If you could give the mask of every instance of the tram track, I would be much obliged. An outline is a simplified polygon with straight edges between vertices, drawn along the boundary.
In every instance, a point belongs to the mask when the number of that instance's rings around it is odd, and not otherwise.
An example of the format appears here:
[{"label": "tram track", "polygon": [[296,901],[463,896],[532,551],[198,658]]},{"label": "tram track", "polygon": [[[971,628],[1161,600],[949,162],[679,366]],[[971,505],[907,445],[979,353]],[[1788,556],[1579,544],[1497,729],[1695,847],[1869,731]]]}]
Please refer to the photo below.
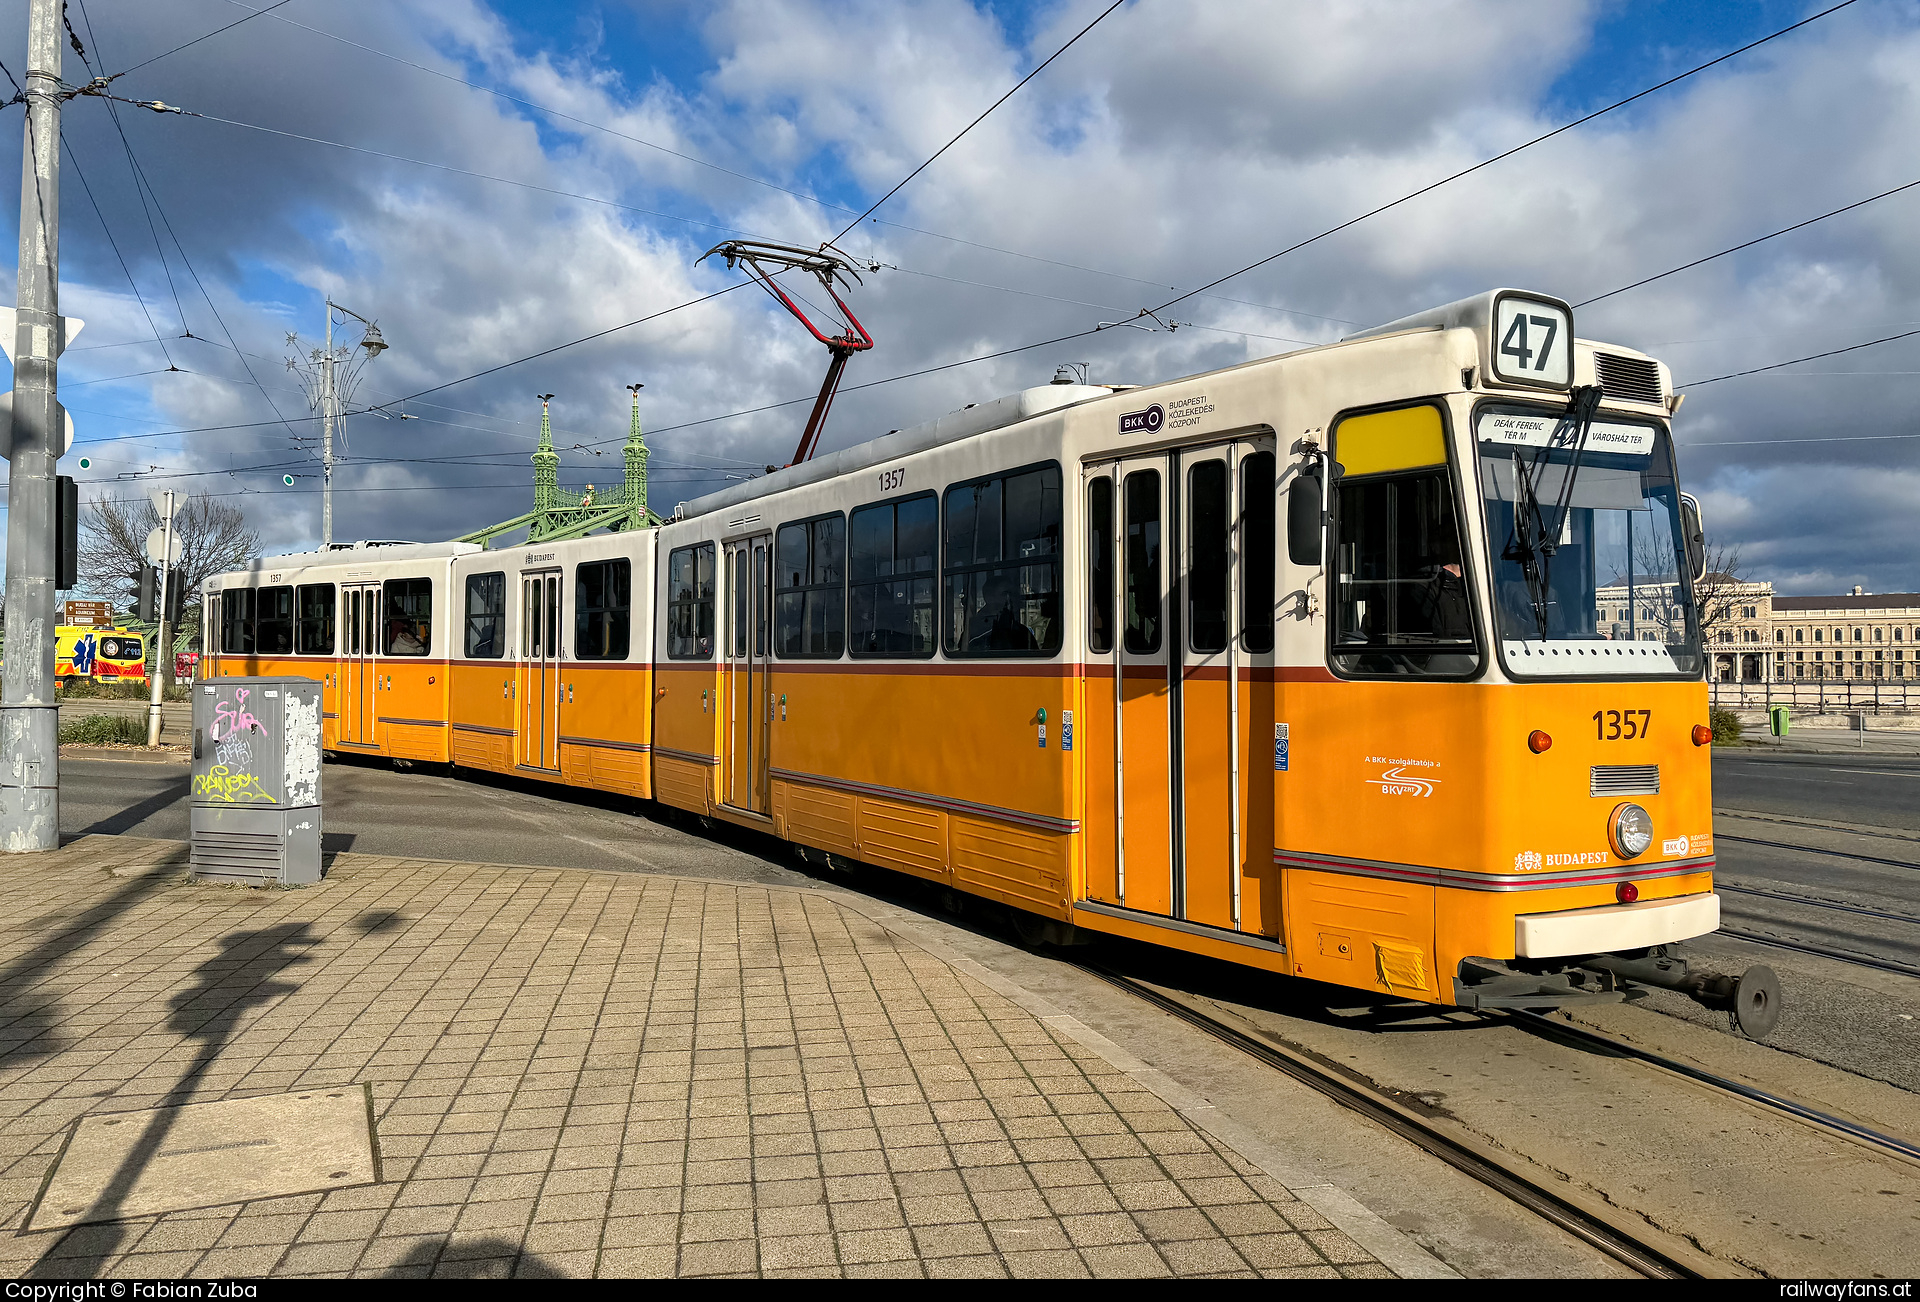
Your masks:
[{"label": "tram track", "polygon": [[1361,1081],[1318,1060],[1315,1055],[1222,1020],[1169,991],[1096,964],[1075,961],[1077,967],[1220,1040],[1366,1118],[1469,1177],[1497,1191],[1581,1241],[1648,1278],[1700,1279],[1740,1274],[1714,1258],[1644,1224],[1636,1226],[1633,1216],[1568,1188],[1556,1189],[1516,1158],[1464,1131],[1407,1105],[1388,1091]]},{"label": "tram track", "polygon": [[[1163,987],[1089,962],[1073,965],[1226,1043],[1377,1124],[1648,1278],[1707,1278],[1742,1274],[1741,1268],[1706,1253],[1601,1195],[1587,1194],[1428,1104],[1422,1096],[1382,1085],[1307,1048],[1286,1041],[1206,998]],[[1790,1120],[1813,1133],[1920,1166],[1920,1143],[1888,1134],[1787,1097],[1683,1062],[1570,1020],[1537,1014],[1496,1012],[1477,1015],[1580,1049],[1641,1063],[1713,1094]]]},{"label": "tram track", "polygon": [[1714,934],[1823,958],[1838,962],[1867,967],[1913,977],[1920,977],[1920,967],[1885,959],[1728,927],[1723,925]]},{"label": "tram track", "polygon": [[1910,870],[1920,870],[1920,865],[1910,861],[1893,859],[1822,847],[1743,836],[1727,833],[1716,833],[1716,841],[1738,843],[1859,861]]}]

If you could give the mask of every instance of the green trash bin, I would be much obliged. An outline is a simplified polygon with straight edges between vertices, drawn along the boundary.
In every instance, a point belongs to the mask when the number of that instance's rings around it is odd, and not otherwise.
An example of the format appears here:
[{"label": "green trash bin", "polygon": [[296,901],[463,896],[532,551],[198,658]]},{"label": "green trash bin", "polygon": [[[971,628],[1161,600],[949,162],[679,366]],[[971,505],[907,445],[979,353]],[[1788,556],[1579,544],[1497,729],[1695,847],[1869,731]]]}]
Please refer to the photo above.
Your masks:
[{"label": "green trash bin", "polygon": [[1771,734],[1776,737],[1786,737],[1789,732],[1789,714],[1788,707],[1783,705],[1772,705],[1768,709],[1770,730]]}]

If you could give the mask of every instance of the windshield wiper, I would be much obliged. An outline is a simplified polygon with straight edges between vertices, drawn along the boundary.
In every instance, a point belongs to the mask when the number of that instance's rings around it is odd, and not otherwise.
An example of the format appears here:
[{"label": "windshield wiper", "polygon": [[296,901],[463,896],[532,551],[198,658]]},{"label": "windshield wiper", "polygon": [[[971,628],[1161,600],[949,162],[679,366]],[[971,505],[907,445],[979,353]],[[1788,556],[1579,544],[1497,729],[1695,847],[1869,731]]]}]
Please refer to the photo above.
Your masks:
[{"label": "windshield wiper", "polygon": [[[1520,564],[1540,640],[1548,640],[1549,627],[1550,564],[1572,509],[1574,484],[1581,463],[1589,429],[1603,393],[1599,385],[1574,387],[1567,410],[1567,420],[1571,422],[1574,453],[1555,504],[1557,516],[1551,529],[1547,527],[1529,469],[1517,450],[1513,454],[1515,481],[1514,526],[1512,538],[1502,554],[1503,558]],[[1551,444],[1537,455],[1532,469],[1537,469],[1549,454]]]}]

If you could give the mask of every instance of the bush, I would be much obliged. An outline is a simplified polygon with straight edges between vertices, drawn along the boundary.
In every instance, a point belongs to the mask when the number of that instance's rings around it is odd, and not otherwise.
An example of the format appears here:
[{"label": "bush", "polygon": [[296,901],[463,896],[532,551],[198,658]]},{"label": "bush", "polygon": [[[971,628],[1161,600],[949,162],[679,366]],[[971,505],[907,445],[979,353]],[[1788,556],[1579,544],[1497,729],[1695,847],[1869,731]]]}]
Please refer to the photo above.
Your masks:
[{"label": "bush", "polygon": [[1741,739],[1743,731],[1741,722],[1733,711],[1722,708],[1714,708],[1709,711],[1713,742],[1717,744],[1735,743]]},{"label": "bush", "polygon": [[[66,686],[59,688],[60,698],[69,700],[90,699],[134,700],[145,701],[150,699],[150,685],[145,683],[99,682],[88,679],[75,678]],[[191,699],[190,684],[176,683],[166,687],[164,699],[168,701],[179,701]]]},{"label": "bush", "polygon": [[63,745],[145,745],[147,740],[147,724],[145,719],[122,715],[92,715],[63,725],[59,733],[59,743]]}]

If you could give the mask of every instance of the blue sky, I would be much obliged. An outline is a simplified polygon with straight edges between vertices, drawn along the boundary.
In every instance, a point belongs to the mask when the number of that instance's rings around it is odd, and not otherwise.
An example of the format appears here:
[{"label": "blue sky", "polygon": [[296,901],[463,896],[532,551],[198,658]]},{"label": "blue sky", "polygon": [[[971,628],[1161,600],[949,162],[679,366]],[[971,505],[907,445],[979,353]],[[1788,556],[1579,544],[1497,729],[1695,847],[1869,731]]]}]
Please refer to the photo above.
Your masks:
[{"label": "blue sky", "polygon": [[[312,433],[284,335],[318,336],[325,293],[379,320],[394,347],[365,373],[369,400],[410,394],[724,286],[725,272],[693,261],[727,230],[815,244],[873,199],[1098,11],[1100,4],[821,3],[389,4],[295,2],[116,83],[245,126],[119,110],[152,194],[144,203],[116,128],[97,100],[70,105],[62,301],[91,324],[62,367],[63,395],[82,431],[89,493],[126,496],[156,483],[239,495],[273,547],[310,544],[319,512],[297,435]],[[1499,0],[1299,6],[1131,0],[848,240],[888,266],[853,301],[882,343],[849,370],[850,386],[1130,315],[1167,285],[1189,286],[1815,11],[1789,3],[1525,5]],[[1155,380],[1268,354],[1504,282],[1582,298],[1912,179],[1920,10],[1906,0],[1864,0],[1793,35],[1192,301],[1193,327],[1172,335],[1115,330],[1069,346],[845,395],[826,440],[836,447],[1049,377],[1057,362],[1088,360],[1103,379]],[[666,507],[789,455],[806,407],[711,419],[812,394],[823,358],[764,300],[742,294],[419,399],[411,422],[351,421],[336,510],[340,535],[446,537],[524,510],[537,392],[555,392],[565,483],[616,476],[628,382],[645,379],[657,502]],[[1707,497],[1716,533],[1784,591],[1920,588],[1907,536],[1917,440],[1814,444],[1837,430],[1914,434],[1913,340],[1790,372],[1700,390],[1679,424],[1684,473]],[[1583,312],[1581,332],[1655,350],[1683,381],[1856,342],[1920,317],[1910,193]],[[76,0],[71,11],[107,67],[123,67],[247,12],[232,0]],[[612,128],[613,135],[457,84],[461,78]],[[0,172],[17,176],[18,128],[0,131]],[[24,3],[0,4],[0,33],[24,30]],[[0,62],[22,65],[18,36],[0,40]]]}]

